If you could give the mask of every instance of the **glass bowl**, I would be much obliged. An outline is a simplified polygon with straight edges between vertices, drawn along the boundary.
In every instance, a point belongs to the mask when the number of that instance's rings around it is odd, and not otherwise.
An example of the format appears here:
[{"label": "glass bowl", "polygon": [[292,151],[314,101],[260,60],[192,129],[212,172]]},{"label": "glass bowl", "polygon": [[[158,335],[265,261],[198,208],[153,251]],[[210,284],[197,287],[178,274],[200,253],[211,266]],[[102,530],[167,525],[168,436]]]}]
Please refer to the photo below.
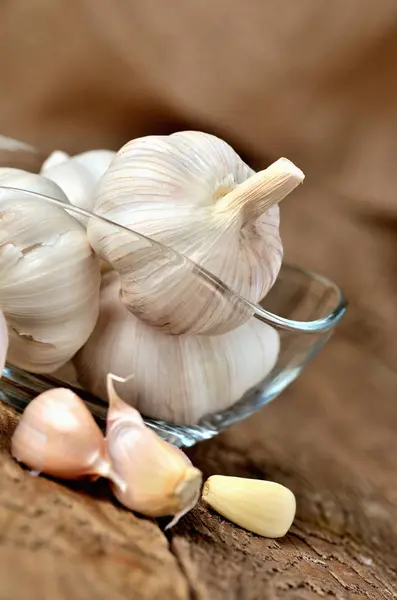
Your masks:
[{"label": "glass bowl", "polygon": [[[72,214],[81,221],[81,228],[93,222],[105,232],[120,236],[140,256],[145,256],[145,260],[137,261],[134,276],[137,297],[141,297],[155,288],[170,290],[164,300],[169,311],[178,306],[176,294],[172,293],[175,276],[182,277],[185,285],[194,288],[196,297],[202,299],[205,306],[225,317],[226,329],[228,322],[246,322],[252,320],[278,331],[279,347],[277,359],[269,372],[264,371],[261,378],[242,392],[227,409],[207,412],[191,425],[181,425],[145,417],[145,422],[163,438],[180,447],[192,446],[199,441],[209,439],[233,424],[251,415],[273,399],[296,378],[327,341],[334,327],[344,315],[346,305],[341,292],[335,284],[325,278],[293,266],[284,265],[273,287],[261,303],[255,306],[234,292],[218,279],[199,265],[171,249],[114,222],[63,202],[38,193],[0,186],[0,208],[10,202],[18,209],[26,203],[38,202],[50,204],[53,211]],[[40,375],[28,372],[15,365],[7,363],[0,381],[0,399],[21,410],[38,394],[52,387],[68,385],[83,398],[101,426],[105,424],[107,408],[106,402],[83,389],[74,380],[65,376],[61,379],[53,374]],[[253,358],[250,345],[242,345],[239,351],[246,364]],[[194,326],[194,310],[192,316]]]}]

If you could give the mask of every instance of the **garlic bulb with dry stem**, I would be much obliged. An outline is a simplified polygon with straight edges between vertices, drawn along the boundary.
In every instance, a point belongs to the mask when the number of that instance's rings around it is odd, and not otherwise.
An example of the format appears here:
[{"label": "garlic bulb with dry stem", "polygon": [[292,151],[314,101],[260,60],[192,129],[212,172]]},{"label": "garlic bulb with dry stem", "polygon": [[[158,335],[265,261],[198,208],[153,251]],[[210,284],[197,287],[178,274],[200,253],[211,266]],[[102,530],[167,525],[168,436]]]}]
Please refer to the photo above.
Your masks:
[{"label": "garlic bulb with dry stem", "polygon": [[[9,341],[8,361],[19,367],[37,373],[50,373],[69,360],[87,340],[95,325],[98,314],[100,277],[99,262],[88,242],[86,232],[82,226],[62,208],[49,204],[45,200],[11,190],[0,189],[0,304],[8,325]],[[40,176],[9,169],[0,169],[0,186],[20,187],[67,200],[62,191],[53,183]]]},{"label": "garlic bulb with dry stem", "polygon": [[115,472],[123,484],[114,483],[112,487],[114,494],[124,506],[147,516],[154,517],[173,515],[174,519],[168,527],[172,526],[197,503],[200,495],[202,476],[201,472],[193,466],[187,456],[180,450],[160,438],[145,425],[138,411],[124,403],[115,391],[113,381],[127,381],[109,374],[107,380],[109,403],[106,438],[109,455]]},{"label": "garlic bulb with dry stem", "polygon": [[[93,209],[94,190],[97,183],[109,166],[117,152],[106,150],[91,150],[74,156],[70,156],[64,152],[58,151],[53,152],[44,162],[41,169],[41,174],[53,181],[64,191],[71,204],[89,211]],[[86,218],[82,216],[75,216],[79,220],[86,223]]]},{"label": "garlic bulb with dry stem", "polygon": [[180,424],[194,424],[204,415],[228,408],[243,396],[246,392],[264,379],[277,362],[279,348],[279,334],[274,328],[253,319],[232,332],[216,336],[192,335],[172,336],[152,328],[132,315],[119,300],[120,278],[114,271],[103,276],[100,298],[100,314],[93,334],[74,360],[79,381],[83,387],[102,399],[106,399],[106,376],[110,371],[124,378],[133,372],[135,377],[124,384],[123,393],[124,399],[146,416]]},{"label": "garlic bulb with dry stem", "polygon": [[8,334],[6,322],[3,314],[0,309],[0,379],[2,374],[5,363],[7,354],[8,344]]},{"label": "garlic bulb with dry stem", "polygon": [[102,476],[118,482],[122,487],[122,483],[113,471],[107,452],[105,439],[91,414],[80,398],[69,389],[61,388],[56,388],[47,391],[32,400],[23,413],[11,440],[11,453],[18,460],[35,471],[45,473],[52,476],[64,479],[78,479],[84,477],[95,479]]},{"label": "garlic bulb with dry stem", "polygon": [[[212,135],[193,131],[163,136],[150,136],[133,140],[123,147],[99,182],[95,194],[94,212],[129,228],[171,248],[203,267],[244,298],[255,303],[264,297],[276,279],[282,261],[282,246],[278,231],[279,221],[278,203],[304,179],[303,173],[287,159],[280,159],[267,169],[255,174],[226,142]],[[240,311],[232,299],[226,302],[223,293],[214,293],[214,287],[201,278],[192,264],[138,237],[91,218],[88,227],[89,239],[96,251],[120,273],[122,280],[122,300],[131,312],[152,326],[172,334],[191,333],[220,333],[231,330],[249,319],[248,311]]]}]

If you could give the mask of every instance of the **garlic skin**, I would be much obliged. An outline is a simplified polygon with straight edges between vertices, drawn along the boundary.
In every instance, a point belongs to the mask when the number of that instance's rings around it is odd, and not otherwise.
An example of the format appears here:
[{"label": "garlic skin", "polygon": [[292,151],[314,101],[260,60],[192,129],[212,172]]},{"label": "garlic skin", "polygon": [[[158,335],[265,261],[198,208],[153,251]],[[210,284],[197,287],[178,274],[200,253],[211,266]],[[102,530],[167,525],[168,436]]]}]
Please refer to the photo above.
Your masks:
[{"label": "garlic skin", "polygon": [[[40,175],[19,169],[4,167],[0,167],[0,185],[3,186],[12,187],[45,195],[64,202],[68,204],[69,202],[67,197],[61,188],[54,182]],[[30,198],[24,202],[29,202]],[[49,206],[48,202],[45,206]]]},{"label": "garlic skin", "polygon": [[[264,171],[255,174],[226,142],[212,135],[193,130],[165,136],[150,136],[132,140],[123,147],[99,182],[95,192],[94,212],[169,247],[203,267],[244,298],[255,303],[264,297],[274,283],[280,268],[283,254],[279,231],[279,210],[277,204],[303,180],[304,174],[287,159],[281,159]],[[191,263],[173,255],[143,239],[91,218],[87,230],[91,244],[99,255],[121,274],[122,282],[122,300],[131,312],[152,326],[171,334],[196,333],[218,334],[231,330],[248,320],[252,313],[240,309],[235,298],[227,298],[204,280]]]},{"label": "garlic skin", "polygon": [[[106,150],[92,150],[73,156],[71,156],[64,152],[58,151],[53,152],[44,162],[41,168],[41,174],[56,183],[64,192],[72,205],[91,211],[93,207],[94,191],[96,184],[108,168],[117,152]],[[86,217],[76,215],[77,219],[84,223],[87,221]]]},{"label": "garlic skin", "polygon": [[122,484],[114,483],[112,487],[113,493],[120,502],[129,509],[150,517],[156,517],[173,515],[174,517],[168,528],[173,526],[180,518],[196,504],[200,496],[202,474],[198,469],[194,468],[186,455],[180,450],[160,438],[145,425],[138,411],[125,403],[115,392],[113,381],[126,382],[129,378],[124,380],[109,374],[107,380],[109,403],[106,438],[109,455],[115,472]]},{"label": "garlic skin", "polygon": [[[100,277],[99,261],[90,246],[84,228],[62,208],[49,204],[45,200],[2,189],[0,193],[0,304],[8,326],[9,341],[8,360],[14,365],[35,373],[51,373],[68,361],[84,344],[93,330],[98,316]],[[62,191],[53,183],[40,176],[11,169],[0,169],[0,185],[16,187],[50,195],[68,202]]]},{"label": "garlic skin", "polygon": [[100,297],[100,312],[97,324],[91,337],[74,359],[78,379],[83,388],[106,401],[106,378],[109,371],[123,378],[134,372],[134,377],[123,385],[123,398],[146,416],[178,424],[191,425],[197,422],[203,415],[223,410],[240,400],[244,393],[264,379],[277,362],[280,343],[278,332],[272,327],[253,319],[232,332],[217,336],[203,336],[195,335],[171,336],[150,327],[131,314],[119,300],[120,279],[116,272],[103,275]]},{"label": "garlic skin", "polygon": [[6,322],[3,314],[0,309],[0,379],[2,374],[5,363],[7,355],[8,345],[8,334]]},{"label": "garlic skin", "polygon": [[202,499],[220,514],[232,522],[252,532],[265,537],[274,538],[282,537],[287,533],[293,522],[296,510],[296,502],[294,494],[287,488],[275,482],[217,475],[209,477],[204,485]]},{"label": "garlic skin", "polygon": [[85,477],[95,479],[101,476],[120,481],[114,474],[109,460],[104,437],[91,414],[80,398],[69,389],[61,388],[56,388],[47,391],[32,400],[23,413],[11,440],[11,453],[16,459],[35,471],[40,472],[62,479],[79,479]]}]

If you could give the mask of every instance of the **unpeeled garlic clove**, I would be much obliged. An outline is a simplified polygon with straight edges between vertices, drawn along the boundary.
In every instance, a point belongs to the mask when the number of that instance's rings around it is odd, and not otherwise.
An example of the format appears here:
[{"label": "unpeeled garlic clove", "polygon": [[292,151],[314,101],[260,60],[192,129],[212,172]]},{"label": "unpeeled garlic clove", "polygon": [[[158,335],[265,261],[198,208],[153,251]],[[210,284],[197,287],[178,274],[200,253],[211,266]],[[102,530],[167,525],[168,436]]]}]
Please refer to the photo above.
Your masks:
[{"label": "unpeeled garlic clove", "polygon": [[105,440],[93,417],[81,399],[69,389],[61,388],[54,388],[43,393],[30,402],[22,415],[11,440],[11,452],[14,457],[36,472],[41,472],[63,479],[77,479],[85,477],[95,479],[101,476],[118,481],[117,476],[113,473],[107,452]]},{"label": "unpeeled garlic clove", "polygon": [[108,383],[109,407],[106,438],[109,455],[115,472],[124,485],[114,483],[112,487],[115,496],[125,507],[149,517],[175,516],[168,527],[172,526],[197,503],[200,495],[202,475],[198,469],[194,468],[186,455],[180,450],[160,438],[144,424],[139,414],[135,409],[123,402],[114,389],[113,381],[125,381],[109,373]]},{"label": "unpeeled garlic clove", "polygon": [[2,371],[4,367],[6,359],[8,347],[8,334],[6,322],[3,314],[0,309],[0,379],[1,377]]},{"label": "unpeeled garlic clove", "polygon": [[283,537],[288,531],[294,519],[296,510],[296,502],[294,494],[287,488],[275,482],[217,475],[213,475],[205,482],[203,490],[202,499],[210,505],[213,509],[226,518],[239,526],[264,537],[275,538]]}]

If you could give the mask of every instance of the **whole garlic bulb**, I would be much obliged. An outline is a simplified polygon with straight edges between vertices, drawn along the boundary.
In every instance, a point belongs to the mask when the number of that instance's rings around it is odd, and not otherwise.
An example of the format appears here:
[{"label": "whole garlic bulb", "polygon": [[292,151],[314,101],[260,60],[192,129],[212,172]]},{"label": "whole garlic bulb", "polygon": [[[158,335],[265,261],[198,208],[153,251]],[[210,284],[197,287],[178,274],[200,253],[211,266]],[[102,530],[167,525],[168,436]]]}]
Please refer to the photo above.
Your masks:
[{"label": "whole garlic bulb", "polygon": [[[44,200],[2,189],[0,193],[0,304],[8,325],[9,341],[8,360],[16,366],[37,373],[50,373],[68,361],[86,341],[94,328],[98,314],[100,278],[99,262],[88,242],[86,232],[82,226],[62,208],[49,204]],[[0,186],[10,186],[43,193],[66,200],[65,196],[55,183],[48,181],[43,177],[11,169],[0,169]]]},{"label": "whole garlic bulb", "polygon": [[124,379],[134,372],[134,378],[127,381],[123,386],[123,398],[145,416],[180,424],[194,424],[205,414],[226,409],[242,397],[244,393],[257,384],[270,372],[277,360],[279,349],[279,334],[274,328],[253,319],[232,332],[216,336],[185,335],[172,336],[152,328],[132,315],[119,300],[120,279],[115,272],[103,276],[100,298],[100,315],[93,334],[74,360],[79,381],[83,387],[104,400],[107,398],[106,379],[108,373],[115,373]]},{"label": "whole garlic bulb", "polygon": [[[71,156],[64,152],[60,151],[53,152],[44,162],[41,168],[41,174],[53,181],[64,191],[71,204],[89,211],[93,209],[94,190],[97,183],[109,166],[117,152],[106,150],[92,150],[73,156]],[[78,220],[85,223],[87,218],[81,216],[77,216]]]},{"label": "whole garlic bulb", "polygon": [[8,344],[8,334],[6,322],[3,314],[0,309],[0,379],[2,374],[5,363],[7,354]]},{"label": "whole garlic bulb", "polygon": [[[255,174],[227,143],[212,135],[194,131],[162,136],[150,136],[133,140],[123,147],[99,182],[95,192],[94,212],[167,246],[203,267],[244,298],[255,303],[264,297],[275,281],[282,261],[282,246],[279,234],[279,210],[277,204],[303,180],[304,174],[287,159],[281,159],[264,171]],[[120,273],[122,281],[122,300],[131,312],[152,326],[172,334],[191,333],[220,333],[231,330],[246,321],[252,313],[240,309],[236,300],[222,293],[219,282],[215,282],[218,292],[201,277],[194,265],[135,235],[91,218],[87,230],[91,243],[97,252]]]}]

